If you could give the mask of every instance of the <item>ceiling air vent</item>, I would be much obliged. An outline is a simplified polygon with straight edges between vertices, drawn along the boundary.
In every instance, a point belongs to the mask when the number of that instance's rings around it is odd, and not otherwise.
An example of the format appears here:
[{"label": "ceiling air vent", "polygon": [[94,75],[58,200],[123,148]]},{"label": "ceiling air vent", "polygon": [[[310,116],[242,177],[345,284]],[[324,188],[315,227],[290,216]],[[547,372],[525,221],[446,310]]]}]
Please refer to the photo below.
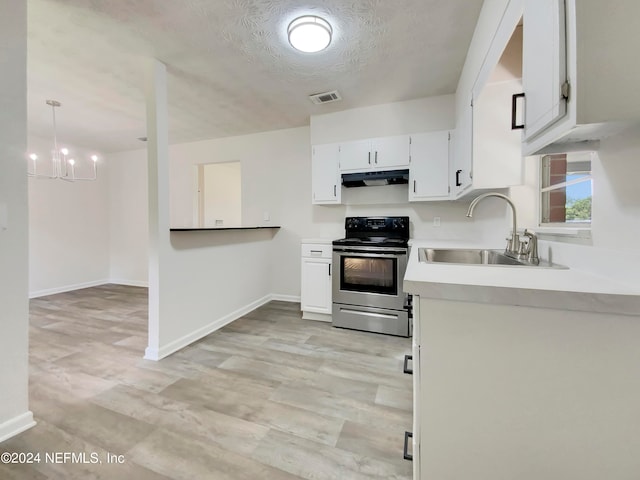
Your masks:
[{"label": "ceiling air vent", "polygon": [[309,98],[314,104],[321,104],[333,102],[341,100],[342,98],[336,89],[333,91],[327,92],[310,95]]}]

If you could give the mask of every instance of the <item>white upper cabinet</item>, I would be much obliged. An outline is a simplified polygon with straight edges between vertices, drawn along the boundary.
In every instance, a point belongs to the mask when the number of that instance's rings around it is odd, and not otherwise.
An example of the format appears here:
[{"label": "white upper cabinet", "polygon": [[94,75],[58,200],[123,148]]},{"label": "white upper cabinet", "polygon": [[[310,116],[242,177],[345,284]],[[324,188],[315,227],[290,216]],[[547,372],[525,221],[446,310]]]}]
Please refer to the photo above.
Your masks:
[{"label": "white upper cabinet", "polygon": [[473,111],[471,93],[468,98],[464,103],[462,112],[457,119],[456,129],[452,144],[451,161],[451,171],[450,175],[451,181],[451,195],[454,199],[471,187],[473,144]]},{"label": "white upper cabinet", "polygon": [[455,140],[451,164],[451,174],[452,198],[460,198],[478,190],[504,188],[523,183],[523,160],[521,150],[521,130],[512,129],[512,105],[513,95],[521,94],[522,48],[522,28],[518,26],[522,15],[522,2],[510,1],[506,8],[478,73],[474,84],[458,111],[456,122]]},{"label": "white upper cabinet", "polygon": [[524,2],[524,11],[525,25],[523,35],[523,56],[526,60],[523,64],[523,77],[525,81],[526,102],[524,138],[530,140],[567,113],[567,96],[563,95],[563,86],[567,84],[565,36],[565,0],[536,0]]},{"label": "white upper cabinet", "polygon": [[373,171],[408,168],[409,162],[409,135],[394,136],[345,142],[340,144],[340,172],[358,172],[370,170]]},{"label": "white upper cabinet", "polygon": [[339,167],[340,171],[345,172],[361,171],[372,167],[371,148],[371,142],[370,138],[365,140],[362,140],[346,142],[341,143],[339,149]]},{"label": "white upper cabinet", "polygon": [[411,135],[410,144],[410,156],[411,160],[409,174],[409,201],[432,201],[449,199],[449,159],[450,131],[438,131]]},{"label": "white upper cabinet", "polygon": [[373,157],[373,165],[375,169],[399,169],[408,168],[409,164],[410,150],[410,138],[407,134],[398,136],[384,137],[373,139],[372,143]]},{"label": "white upper cabinet", "polygon": [[522,184],[524,171],[521,142],[521,129],[512,129],[512,113],[511,108],[513,96],[522,92],[521,79],[511,79],[486,84],[478,97],[474,100],[473,113],[473,159],[472,182],[475,189],[487,189],[502,188]]},{"label": "white upper cabinet", "polygon": [[339,144],[325,144],[312,146],[312,204],[341,204],[341,178],[338,166],[339,158]]},{"label": "white upper cabinet", "polygon": [[618,0],[611,2],[588,0],[524,0],[523,84],[525,95],[525,127],[523,139],[523,154],[528,155],[597,147],[597,140],[616,133],[640,121],[640,96],[635,93],[640,82],[640,63],[635,60],[640,39],[638,20],[640,16],[640,2],[636,0]]}]

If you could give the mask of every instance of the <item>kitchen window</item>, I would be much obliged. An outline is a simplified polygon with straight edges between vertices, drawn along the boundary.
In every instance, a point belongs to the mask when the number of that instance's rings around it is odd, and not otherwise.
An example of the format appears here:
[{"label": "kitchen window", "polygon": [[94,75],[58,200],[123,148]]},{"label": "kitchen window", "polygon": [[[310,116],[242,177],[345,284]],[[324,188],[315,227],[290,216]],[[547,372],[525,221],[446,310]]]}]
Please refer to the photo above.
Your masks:
[{"label": "kitchen window", "polygon": [[593,194],[591,168],[592,152],[578,152],[546,155],[541,158],[540,207],[540,226],[561,227],[589,228],[591,223],[592,198]]}]

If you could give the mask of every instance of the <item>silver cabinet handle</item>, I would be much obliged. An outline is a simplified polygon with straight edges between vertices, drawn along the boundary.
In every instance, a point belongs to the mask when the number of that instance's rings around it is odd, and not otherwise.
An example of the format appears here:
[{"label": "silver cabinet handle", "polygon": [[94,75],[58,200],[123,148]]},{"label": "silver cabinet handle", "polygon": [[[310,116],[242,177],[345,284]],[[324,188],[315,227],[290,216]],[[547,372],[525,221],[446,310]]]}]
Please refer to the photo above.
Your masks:
[{"label": "silver cabinet handle", "polygon": [[414,180],[413,183],[413,193],[416,193],[416,180]]},{"label": "silver cabinet handle", "polygon": [[371,152],[368,152],[368,163],[371,164]]},{"label": "silver cabinet handle", "polygon": [[322,250],[312,250],[309,252],[313,255],[320,255],[322,254]]},{"label": "silver cabinet handle", "polygon": [[331,276],[331,265],[329,262],[328,267],[328,275]]},{"label": "silver cabinet handle", "polygon": [[337,195],[337,189],[336,191],[337,186],[335,184],[333,188],[334,192],[334,197],[338,196]]},{"label": "silver cabinet handle", "polygon": [[377,159],[378,153],[379,152],[375,151],[375,155],[374,160],[375,164],[377,164]]}]

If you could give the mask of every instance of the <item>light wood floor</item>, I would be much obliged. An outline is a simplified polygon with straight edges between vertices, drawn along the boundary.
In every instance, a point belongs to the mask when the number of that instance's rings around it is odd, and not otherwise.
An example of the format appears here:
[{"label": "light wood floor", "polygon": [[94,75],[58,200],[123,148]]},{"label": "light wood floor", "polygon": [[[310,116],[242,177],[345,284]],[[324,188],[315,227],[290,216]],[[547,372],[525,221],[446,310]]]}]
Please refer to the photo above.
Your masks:
[{"label": "light wood floor", "polygon": [[[33,429],[0,444],[0,452],[39,452],[40,463],[25,465],[0,465],[1,479],[167,479],[410,479],[412,464],[401,457],[405,430],[412,430],[411,377],[402,373],[402,357],[410,351],[410,340],[333,328],[328,324],[300,319],[299,304],[272,302],[160,362],[143,360],[147,323],[147,289],[107,285],[32,300],[30,310],[30,406],[38,423]],[[74,463],[50,456],[58,452],[71,452],[87,462],[97,459],[103,463]],[[123,455],[124,464],[107,463],[107,454]]]}]

